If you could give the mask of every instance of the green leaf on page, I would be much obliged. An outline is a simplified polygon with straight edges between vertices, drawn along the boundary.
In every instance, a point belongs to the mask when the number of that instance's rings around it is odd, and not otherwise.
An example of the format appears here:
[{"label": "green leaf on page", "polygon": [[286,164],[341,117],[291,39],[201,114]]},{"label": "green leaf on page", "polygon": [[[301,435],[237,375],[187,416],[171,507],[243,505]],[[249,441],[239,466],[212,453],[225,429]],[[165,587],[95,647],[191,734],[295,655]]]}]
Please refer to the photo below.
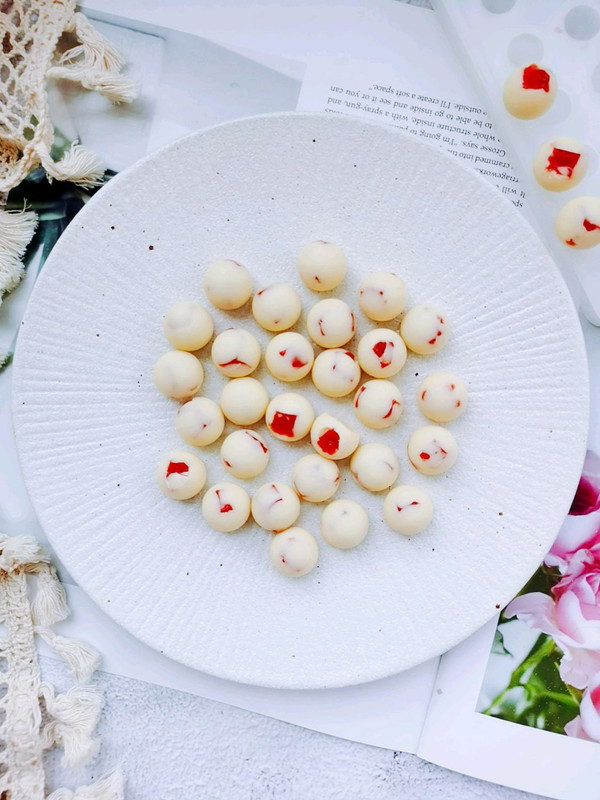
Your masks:
[{"label": "green leaf on page", "polygon": [[494,638],[491,650],[492,653],[498,655],[512,655],[505,646],[503,635],[499,629],[497,628],[495,632]]}]

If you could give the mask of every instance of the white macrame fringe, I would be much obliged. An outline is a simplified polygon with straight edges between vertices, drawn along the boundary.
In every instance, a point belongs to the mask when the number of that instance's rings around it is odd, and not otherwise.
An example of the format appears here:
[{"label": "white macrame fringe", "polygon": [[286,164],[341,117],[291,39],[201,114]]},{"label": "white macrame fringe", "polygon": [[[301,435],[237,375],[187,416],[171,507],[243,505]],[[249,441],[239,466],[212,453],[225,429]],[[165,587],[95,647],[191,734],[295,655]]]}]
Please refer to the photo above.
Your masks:
[{"label": "white macrame fringe", "polygon": [[78,788],[75,792],[64,788],[54,791],[51,795],[47,796],[46,800],[123,800],[124,796],[124,786],[122,772],[118,770],[98,781],[90,786]]},{"label": "white macrame fringe", "polygon": [[45,143],[41,142],[36,147],[36,151],[45,170],[50,180],[54,178],[62,181],[66,180],[88,188],[99,185],[105,170],[105,166],[101,159],[92,150],[78,143],[73,143],[68,151],[67,150],[59,161],[53,161],[49,149]]},{"label": "white macrame fringe", "polygon": [[55,652],[67,665],[76,681],[81,683],[87,681],[100,665],[100,658],[96,650],[85,643],[58,635],[48,627],[35,626],[34,630]]},{"label": "white macrame fringe", "polygon": [[55,695],[53,687],[48,684],[41,684],[40,692],[49,720],[42,726],[41,733],[43,750],[49,750],[56,746],[63,748],[62,764],[76,768],[91,760],[98,753],[99,743],[92,737],[103,706],[103,696],[99,689],[91,686],[74,686],[64,693]]},{"label": "white macrame fringe", "polygon": [[0,210],[0,304],[2,300],[2,295],[13,290],[20,281],[23,274],[23,265],[21,260],[29,243],[33,236],[37,223],[37,217],[33,212],[21,211],[10,211]]}]

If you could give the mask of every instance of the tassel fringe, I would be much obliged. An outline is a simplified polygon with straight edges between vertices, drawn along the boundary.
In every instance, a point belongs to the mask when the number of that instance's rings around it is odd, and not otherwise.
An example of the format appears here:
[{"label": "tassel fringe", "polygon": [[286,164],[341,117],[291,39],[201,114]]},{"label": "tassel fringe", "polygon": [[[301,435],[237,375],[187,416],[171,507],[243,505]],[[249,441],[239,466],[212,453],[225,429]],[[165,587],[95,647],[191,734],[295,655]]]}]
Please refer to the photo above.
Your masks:
[{"label": "tassel fringe", "polygon": [[12,291],[20,281],[23,275],[24,268],[21,260],[29,243],[33,237],[37,223],[37,218],[34,213],[25,211],[17,212],[10,212],[0,209],[0,304],[3,293]]},{"label": "tassel fringe", "polygon": [[91,760],[97,753],[99,745],[92,735],[99,718],[103,705],[102,693],[96,688],[91,686],[75,686],[62,694],[55,695],[54,690],[49,684],[41,684],[40,689],[40,697],[43,701],[49,719],[43,726],[41,730],[42,745],[44,750],[49,750],[57,746],[64,750],[62,765],[77,768]]},{"label": "tassel fringe", "polygon": [[74,792],[65,788],[57,790],[47,797],[46,800],[123,800],[124,796],[124,785],[122,773],[118,770],[89,786],[85,787],[81,787]]},{"label": "tassel fringe", "polygon": [[52,160],[49,149],[46,144],[41,142],[36,146],[36,151],[44,168],[50,179],[67,180],[88,188],[99,185],[105,170],[105,166],[100,158],[88,148],[76,143],[72,144],[70,149],[66,152],[60,160],[56,162]]}]

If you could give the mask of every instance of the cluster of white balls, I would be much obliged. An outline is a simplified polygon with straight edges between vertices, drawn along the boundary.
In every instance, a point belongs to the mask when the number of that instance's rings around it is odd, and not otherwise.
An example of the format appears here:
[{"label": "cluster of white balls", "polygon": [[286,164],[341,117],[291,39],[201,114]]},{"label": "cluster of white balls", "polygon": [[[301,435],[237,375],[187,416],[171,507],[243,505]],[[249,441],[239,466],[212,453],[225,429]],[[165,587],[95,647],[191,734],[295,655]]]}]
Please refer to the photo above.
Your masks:
[{"label": "cluster of white balls", "polygon": [[[167,397],[185,401],[176,412],[175,426],[182,439],[195,447],[207,447],[222,437],[226,419],[241,427],[222,440],[220,454],[223,467],[234,479],[249,480],[261,474],[269,464],[269,444],[261,434],[247,427],[264,419],[268,431],[279,441],[296,442],[308,435],[315,452],[299,459],[292,468],[291,485],[278,481],[263,484],[251,498],[242,486],[225,480],[205,490],[201,511],[211,528],[225,532],[239,531],[251,515],[259,526],[276,534],[270,546],[271,563],[282,573],[295,578],[308,573],[316,565],[319,549],[313,534],[294,525],[300,515],[301,501],[320,503],[330,501],[340,485],[339,460],[350,458],[349,469],[357,484],[371,492],[389,491],[383,502],[383,517],[393,530],[409,536],[420,532],[430,523],[434,509],[426,491],[408,484],[391,489],[399,475],[399,459],[389,446],[379,443],[359,444],[359,434],[331,413],[315,414],[309,400],[298,392],[285,391],[270,399],[263,384],[251,376],[263,356],[257,339],[244,328],[229,328],[213,339],[210,355],[215,368],[230,379],[221,392],[219,404],[207,397],[195,397],[205,379],[201,361],[193,353],[208,345],[214,334],[213,320],[206,310],[194,302],[179,302],[166,311],[163,328],[166,338],[175,349],[158,358],[154,370],[155,385]],[[309,310],[306,321],[308,337],[288,329],[298,322],[303,307],[298,293],[288,283],[277,283],[257,291],[252,300],[252,313],[259,326],[275,334],[265,349],[264,362],[271,375],[285,383],[295,383],[310,374],[314,385],[324,396],[338,398],[352,394],[356,418],[370,429],[385,429],[397,423],[403,411],[403,396],[390,379],[404,367],[408,349],[420,354],[437,353],[448,341],[449,326],[443,311],[431,305],[414,306],[404,314],[399,331],[377,326],[361,337],[355,354],[343,348],[355,334],[355,316],[346,302],[335,298],[322,299]],[[360,310],[374,322],[388,322],[403,313],[407,293],[403,281],[391,272],[376,272],[364,277],[357,292]],[[204,275],[204,291],[210,303],[222,310],[237,310],[249,301],[253,290],[249,271],[233,259],[211,263]],[[317,241],[301,249],[296,267],[305,286],[317,292],[330,291],[343,281],[347,267],[343,251],[332,243]],[[413,432],[407,445],[410,462],[422,473],[436,476],[453,466],[458,450],[451,432],[438,425],[427,425]],[[463,382],[453,374],[437,372],[428,376],[419,386],[417,402],[422,413],[434,422],[448,422],[465,410],[467,395]],[[367,535],[370,520],[361,505],[348,498],[329,502],[322,512],[320,526],[324,540],[338,549],[357,547]],[[204,463],[193,453],[178,451],[163,459],[157,467],[157,482],[166,495],[175,499],[190,499],[203,490],[207,477]],[[324,349],[315,358],[312,341]],[[371,378],[360,386],[361,370]]]}]

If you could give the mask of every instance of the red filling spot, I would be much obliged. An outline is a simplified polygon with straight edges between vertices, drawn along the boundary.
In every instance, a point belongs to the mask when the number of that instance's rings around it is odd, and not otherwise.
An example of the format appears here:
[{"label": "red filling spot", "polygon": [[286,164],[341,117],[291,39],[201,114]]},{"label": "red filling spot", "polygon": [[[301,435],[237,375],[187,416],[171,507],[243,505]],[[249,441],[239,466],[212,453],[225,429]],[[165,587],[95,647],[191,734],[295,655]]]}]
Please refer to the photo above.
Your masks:
[{"label": "red filling spot", "polygon": [[549,93],[549,86],[550,76],[548,72],[540,68],[536,64],[532,64],[524,68],[523,73],[522,86],[524,89],[539,90]]},{"label": "red filling spot", "polygon": [[586,219],[584,219],[583,222],[583,226],[585,230],[589,232],[595,230],[600,229],[600,226],[593,223]]},{"label": "red filling spot", "polygon": [[183,474],[189,472],[189,465],[184,462],[169,462],[166,473],[167,478],[172,474]]},{"label": "red filling spot", "polygon": [[546,171],[571,178],[574,169],[580,158],[580,153],[578,153],[558,148],[553,148],[552,152],[548,158]]},{"label": "red filling spot", "polygon": [[247,434],[255,441],[259,444],[265,454],[268,452],[268,448],[263,444],[263,442],[251,433]]},{"label": "red filling spot", "polygon": [[421,395],[421,400],[424,400],[427,392],[427,390],[424,390]]},{"label": "red filling spot", "polygon": [[[411,506],[419,505],[420,504],[416,501],[413,501],[408,505]],[[398,512],[402,512],[404,507],[397,506],[397,510]]]},{"label": "red filling spot", "polygon": [[322,319],[319,319],[318,324],[318,326],[321,336],[325,336],[325,334],[323,330]]},{"label": "red filling spot", "polygon": [[231,468],[231,463],[226,460],[224,460],[224,464],[228,467]]},{"label": "red filling spot", "polygon": [[234,358],[227,362],[225,362],[218,365],[222,368],[237,365],[249,366],[247,363],[237,358]]},{"label": "red filling spot", "polygon": [[305,366],[306,366],[307,362],[303,362],[301,359],[296,356],[295,355],[290,365],[294,368],[301,368]]},{"label": "red filling spot", "polygon": [[365,388],[366,387],[362,386],[356,396],[354,404],[355,408],[358,408],[359,400],[359,399],[361,395],[365,390]]},{"label": "red filling spot", "polygon": [[419,505],[418,501],[413,501],[409,504],[412,506]]},{"label": "red filling spot", "polygon": [[328,429],[317,439],[317,446],[325,453],[332,455],[338,451],[340,438],[338,433],[333,429]]},{"label": "red filling spot", "polygon": [[384,359],[383,356],[387,348],[389,347],[392,353],[394,345],[393,342],[390,342],[381,341],[376,343],[376,344],[372,349],[375,354],[380,360],[380,367],[383,369],[389,366],[392,362],[391,358]]},{"label": "red filling spot", "polygon": [[568,239],[570,240],[566,240],[565,243],[566,244],[570,246],[575,246],[576,244],[576,242],[572,239]]},{"label": "red filling spot", "polygon": [[461,405],[461,401],[459,400],[457,401],[456,402],[456,407],[460,407]]},{"label": "red filling spot", "polygon": [[349,357],[353,360],[355,360],[355,356],[350,352],[349,351],[345,351],[345,355]]},{"label": "red filling spot", "polygon": [[220,513],[226,513],[234,510],[230,503],[221,504],[220,490],[216,490],[216,492],[215,493],[219,502],[220,508]]},{"label": "red filling spot", "polygon": [[263,289],[257,292],[257,296],[261,296],[264,292],[265,290]]},{"label": "red filling spot", "polygon": [[285,348],[284,350],[278,352],[281,357],[284,357],[287,351]]},{"label": "red filling spot", "polygon": [[293,414],[287,414],[280,412],[276,412],[270,427],[273,433],[286,437],[293,438],[294,434],[294,429],[297,415]]},{"label": "red filling spot", "polygon": [[382,358],[381,357],[385,351],[386,347],[386,342],[382,341],[379,341],[374,345],[372,349],[375,354],[378,358]]},{"label": "red filling spot", "polygon": [[427,342],[431,345],[435,344],[436,340],[437,337],[435,337]]},{"label": "red filling spot", "polygon": [[455,389],[455,384],[450,384],[450,388],[453,392]]},{"label": "red filling spot", "polygon": [[321,282],[319,277],[315,275],[314,278],[314,280],[318,283],[320,283]]},{"label": "red filling spot", "polygon": [[440,446],[440,451],[444,456],[447,455],[447,451],[446,451],[442,448]]},{"label": "red filling spot", "polygon": [[353,313],[351,311],[351,332],[354,333],[355,331],[355,318]]},{"label": "red filling spot", "polygon": [[393,412],[394,406],[397,405],[401,405],[398,401],[394,399],[391,404],[390,407],[389,411],[383,416],[383,419],[386,419],[390,417]]},{"label": "red filling spot", "polygon": [[430,454],[424,451],[420,453],[420,458],[423,460],[429,460],[430,458]]}]

